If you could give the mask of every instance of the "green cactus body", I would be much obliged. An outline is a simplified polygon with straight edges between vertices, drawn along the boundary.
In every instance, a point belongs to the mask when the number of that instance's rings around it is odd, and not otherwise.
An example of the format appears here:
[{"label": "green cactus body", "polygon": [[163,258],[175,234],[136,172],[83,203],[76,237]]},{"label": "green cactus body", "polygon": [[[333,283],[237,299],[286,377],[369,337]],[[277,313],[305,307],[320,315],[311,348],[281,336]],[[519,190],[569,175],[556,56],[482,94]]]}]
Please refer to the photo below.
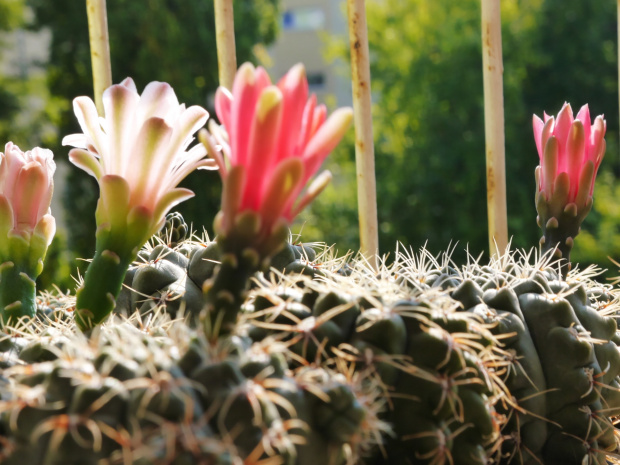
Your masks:
[{"label": "green cactus body", "polygon": [[[129,270],[116,310],[131,317],[116,316],[88,335],[77,331],[69,311],[75,301],[69,296],[41,296],[36,319],[18,332],[5,332],[0,338],[0,456],[5,464],[118,463],[145,464],[239,463],[413,465],[603,464],[618,447],[613,419],[620,411],[617,290],[573,271],[562,281],[559,271],[540,260],[531,265],[525,258],[505,257],[484,267],[474,263],[460,267],[428,256],[399,255],[394,264],[375,273],[358,261],[331,260],[326,252],[313,262],[302,246],[290,245],[274,260],[280,271],[246,273],[253,283],[239,282],[229,289],[235,275],[233,260],[208,241],[169,242],[139,252],[143,263]],[[204,319],[209,286],[231,292],[240,311],[225,314],[227,332],[211,333],[194,319],[179,319],[180,311]],[[297,261],[303,269],[291,272],[289,264]],[[165,294],[178,297],[163,304]]]}]

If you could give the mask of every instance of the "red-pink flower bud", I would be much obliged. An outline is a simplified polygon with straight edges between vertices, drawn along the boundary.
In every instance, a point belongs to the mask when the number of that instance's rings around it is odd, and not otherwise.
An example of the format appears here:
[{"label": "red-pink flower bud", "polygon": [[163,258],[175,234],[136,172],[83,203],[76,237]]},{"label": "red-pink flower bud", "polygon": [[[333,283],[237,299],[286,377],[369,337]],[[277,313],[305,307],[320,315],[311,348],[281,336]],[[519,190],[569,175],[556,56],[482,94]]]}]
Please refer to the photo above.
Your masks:
[{"label": "red-pink flower bud", "polygon": [[[605,152],[606,144],[604,139],[606,128],[606,123],[602,115],[596,117],[592,124],[589,109],[587,104],[582,107],[574,119],[570,104],[565,103],[556,117],[544,114],[544,121],[534,114],[533,119],[534,134],[540,160],[540,165],[538,177],[538,191],[549,202],[558,191],[567,190],[566,196],[562,195],[562,199],[557,200],[564,204],[576,203],[578,208],[584,207],[587,201],[592,197],[595,177]],[[568,186],[558,185],[568,182]]]},{"label": "red-pink flower bud", "polygon": [[303,64],[296,65],[274,86],[265,70],[246,63],[238,71],[231,92],[221,86],[217,91],[215,101],[216,111],[224,130],[212,123],[209,134],[203,132],[201,139],[212,157],[217,161],[224,183],[222,227],[226,230],[232,225],[236,215],[246,211],[257,212],[261,219],[261,232],[268,235],[277,220],[291,221],[319,193],[329,180],[329,174],[323,174],[300,196],[303,190],[329,153],[336,147],[352,121],[352,110],[348,108],[337,109],[327,120],[325,105],[317,105],[316,96],[308,96],[308,84]]}]

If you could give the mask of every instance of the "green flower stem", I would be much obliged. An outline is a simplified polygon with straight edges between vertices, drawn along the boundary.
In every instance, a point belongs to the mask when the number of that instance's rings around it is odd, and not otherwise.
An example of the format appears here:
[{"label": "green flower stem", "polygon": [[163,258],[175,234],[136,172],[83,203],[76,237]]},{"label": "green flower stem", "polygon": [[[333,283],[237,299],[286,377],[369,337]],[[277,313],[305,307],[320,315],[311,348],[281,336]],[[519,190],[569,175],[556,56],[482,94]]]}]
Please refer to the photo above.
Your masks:
[{"label": "green flower stem", "polygon": [[223,255],[220,266],[212,280],[206,282],[203,287],[205,294],[205,307],[206,311],[204,325],[209,336],[216,338],[221,334],[230,334],[236,325],[238,315],[246,296],[249,285],[250,279],[259,268],[259,254],[252,249],[245,249],[241,254],[228,253]]},{"label": "green flower stem", "polygon": [[118,254],[112,251],[98,246],[96,253],[86,272],[83,284],[76,294],[76,301],[75,322],[82,331],[90,329],[103,321],[115,307],[115,300],[121,289],[126,272],[129,266],[136,257],[131,254]]},{"label": "green flower stem", "polygon": [[0,264],[0,320],[5,324],[14,325],[20,317],[34,317],[36,310],[36,295],[35,282],[21,267],[17,266],[10,260]]},{"label": "green flower stem", "polygon": [[[540,214],[538,219],[544,235],[540,238],[541,250],[544,253],[552,252],[553,257],[560,260],[561,272],[564,280],[571,268],[570,253],[574,244],[574,238],[578,235],[582,221],[590,210],[591,206],[591,202],[589,202],[586,208],[579,210],[574,203],[569,204],[559,213],[554,216],[546,215],[542,218]],[[546,211],[539,208],[539,211]],[[547,221],[543,222],[545,217]]]},{"label": "green flower stem", "polygon": [[248,211],[235,216],[234,224],[229,229],[222,227],[224,215],[220,212],[215,220],[214,228],[218,234],[217,239],[218,245],[222,251],[221,263],[216,270],[213,278],[204,283],[203,290],[205,297],[204,327],[206,334],[215,340],[219,335],[232,333],[236,325],[239,312],[245,300],[250,280],[257,271],[269,269],[271,258],[285,245],[288,234],[288,228],[285,222],[280,221],[267,233],[260,233],[261,218],[257,213]]},{"label": "green flower stem", "polygon": [[552,255],[555,258],[560,260],[560,266],[562,277],[565,279],[571,268],[570,253],[573,246],[573,241],[571,237],[567,237],[557,228],[547,228],[541,240],[541,253],[546,254],[553,250]]}]

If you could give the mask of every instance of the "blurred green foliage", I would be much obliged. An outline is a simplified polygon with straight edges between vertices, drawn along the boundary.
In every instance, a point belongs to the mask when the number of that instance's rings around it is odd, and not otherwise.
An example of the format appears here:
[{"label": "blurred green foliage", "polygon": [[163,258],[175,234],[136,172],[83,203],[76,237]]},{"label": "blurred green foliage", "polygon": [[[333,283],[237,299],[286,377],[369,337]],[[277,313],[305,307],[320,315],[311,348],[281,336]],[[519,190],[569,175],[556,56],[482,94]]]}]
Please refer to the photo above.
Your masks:
[{"label": "blurred green foliage", "polygon": [[[367,2],[374,107],[373,111],[381,253],[393,251],[397,240],[416,249],[425,245],[436,254],[458,241],[455,260],[464,260],[466,246],[474,256],[488,249],[482,63],[479,0],[371,0]],[[616,180],[610,171],[617,168],[618,111],[616,41],[616,3],[575,0],[502,0],[506,146],[506,170],[509,229],[513,246],[530,248],[537,245],[540,232],[536,225],[534,168],[539,163],[532,131],[532,114],[556,114],[565,100],[571,102],[575,111],[588,102],[593,116],[606,113],[608,153],[601,170],[606,172],[595,191],[593,219],[598,218],[600,225],[576,240],[575,259],[609,265],[604,254],[612,251],[602,243],[620,243],[617,232],[604,231],[602,224],[619,225],[612,216],[614,197],[611,189]],[[338,179],[336,187],[318,199],[307,216],[306,232],[322,231],[327,243],[337,243],[341,249],[357,249],[357,236],[335,225],[356,218],[354,149],[351,138],[348,145],[334,154],[329,166],[348,180]],[[348,60],[348,40],[333,40],[328,49],[328,57]],[[585,245],[599,242],[601,250]],[[588,221],[583,229],[592,227],[593,221]]]},{"label": "blurred green foliage", "polygon": [[[487,229],[484,124],[479,0],[367,0],[372,69],[373,108],[381,253],[393,252],[396,240],[416,249],[424,245],[436,254],[458,241],[456,259],[462,260],[466,246],[475,255],[487,249]],[[531,129],[531,114],[556,114],[565,100],[575,109],[588,102],[593,115],[606,113],[608,150],[595,191],[594,209],[586,221],[573,252],[574,261],[610,266],[607,256],[620,258],[620,210],[614,199],[619,195],[618,110],[616,2],[573,0],[502,0],[508,215],[513,247],[534,247],[539,239],[534,204],[534,168],[539,163]],[[114,83],[131,75],[141,90],[151,80],[169,81],[182,102],[210,107],[210,97],[218,84],[212,0],[107,0]],[[0,136],[27,145],[43,142],[55,151],[57,161],[65,159],[69,149],[60,146],[60,136],[80,131],[69,103],[74,96],[93,94],[85,2],[73,0],[3,0],[0,4],[0,31],[23,25],[23,5],[26,1],[34,11],[33,29],[49,28],[53,31],[46,86],[39,78],[27,81],[0,76]],[[334,173],[334,182],[300,218],[295,228],[307,239],[336,244],[341,253],[358,247],[357,210],[352,129],[326,165]],[[48,258],[64,270],[59,253],[65,240],[75,256],[90,257],[94,249],[94,205],[99,192],[95,180],[71,165],[66,199],[70,224],[67,238],[58,238]],[[238,62],[253,60],[254,44],[269,44],[277,36],[278,0],[235,0]],[[184,185],[193,189],[198,196],[178,208],[199,229],[209,224],[219,206],[221,185],[217,174],[202,171],[190,176]],[[28,103],[25,95],[37,95],[45,102],[30,125],[19,125],[19,114]],[[327,51],[330,59],[348,59],[348,40],[333,40]],[[53,278],[42,276],[42,283],[55,282]]]},{"label": "blurred green foliage", "polygon": [[[57,110],[55,99],[51,97],[46,84],[45,72],[43,66],[39,66],[36,72],[27,73],[2,51],[8,44],[11,38],[8,33],[27,26],[26,4],[24,0],[2,0],[0,4],[0,59],[5,72],[0,72],[0,130],[1,152],[6,141],[12,141],[24,150],[28,150],[34,146],[48,143],[54,138]],[[18,36],[13,39],[17,42],[24,39]]]},{"label": "blurred green foliage", "polygon": [[[59,111],[63,103],[51,95],[47,86],[46,73],[43,64],[36,63],[30,64],[31,69],[25,72],[22,63],[15,63],[17,56],[12,59],[5,54],[0,53],[0,60],[4,59],[2,64],[6,71],[0,75],[0,152],[4,152],[4,144],[10,140],[25,151],[37,146],[49,146],[56,138]],[[50,289],[53,282],[64,288],[71,286],[69,255],[61,232],[54,240],[48,252],[43,274],[37,279],[38,289]],[[28,25],[27,10],[25,0],[1,0],[0,5],[0,32],[8,33],[0,36],[0,52],[7,46],[8,40],[23,41],[24,37],[19,35]],[[11,37],[7,34],[18,30],[17,37]]]},{"label": "blurred green foliage", "polygon": [[23,21],[24,0],[3,0],[0,4],[0,31],[10,31],[22,25]]}]

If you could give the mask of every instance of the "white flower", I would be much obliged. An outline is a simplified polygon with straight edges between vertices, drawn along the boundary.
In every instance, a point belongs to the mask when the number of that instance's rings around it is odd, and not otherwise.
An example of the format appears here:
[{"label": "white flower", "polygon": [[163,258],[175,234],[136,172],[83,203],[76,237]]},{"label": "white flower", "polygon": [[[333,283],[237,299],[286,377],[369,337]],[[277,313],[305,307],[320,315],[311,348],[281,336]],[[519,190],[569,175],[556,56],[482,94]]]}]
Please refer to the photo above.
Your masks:
[{"label": "white flower", "polygon": [[121,84],[111,86],[104,92],[103,99],[105,116],[101,119],[92,100],[87,97],[77,97],[73,103],[75,113],[84,133],[66,136],[63,140],[63,145],[74,146],[69,155],[71,162],[95,177],[99,182],[101,193],[97,214],[97,222],[99,229],[116,231],[116,234],[127,232],[127,240],[144,241],[163,226],[166,213],[175,205],[193,196],[193,191],[176,186],[195,169],[216,169],[214,161],[205,158],[206,150],[201,143],[188,150],[194,133],[204,125],[208,118],[208,111],[198,106],[186,107],[180,104],[172,88],[166,83],[150,82],[140,96],[132,79],[127,77]]}]

